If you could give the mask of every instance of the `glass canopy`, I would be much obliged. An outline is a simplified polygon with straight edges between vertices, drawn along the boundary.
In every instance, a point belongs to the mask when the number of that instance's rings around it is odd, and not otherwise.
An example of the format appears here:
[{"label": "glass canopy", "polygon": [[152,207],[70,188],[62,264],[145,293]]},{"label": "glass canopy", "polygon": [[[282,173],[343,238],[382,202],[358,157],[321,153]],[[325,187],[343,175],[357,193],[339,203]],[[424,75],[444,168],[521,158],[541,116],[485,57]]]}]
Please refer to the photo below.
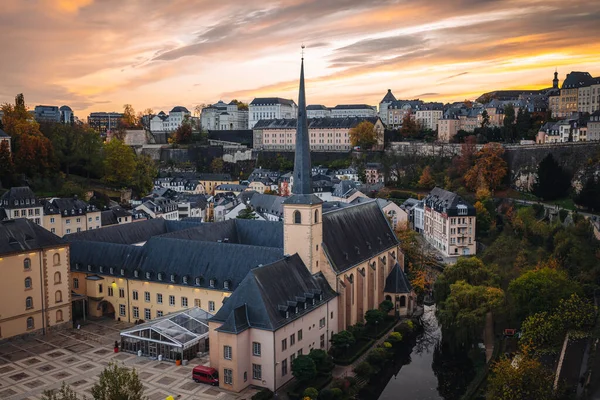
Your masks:
[{"label": "glass canopy", "polygon": [[122,338],[128,338],[169,345],[183,350],[195,346],[199,341],[208,337],[208,321],[213,315],[197,307],[195,307],[163,316],[150,321],[125,330],[120,333]]}]

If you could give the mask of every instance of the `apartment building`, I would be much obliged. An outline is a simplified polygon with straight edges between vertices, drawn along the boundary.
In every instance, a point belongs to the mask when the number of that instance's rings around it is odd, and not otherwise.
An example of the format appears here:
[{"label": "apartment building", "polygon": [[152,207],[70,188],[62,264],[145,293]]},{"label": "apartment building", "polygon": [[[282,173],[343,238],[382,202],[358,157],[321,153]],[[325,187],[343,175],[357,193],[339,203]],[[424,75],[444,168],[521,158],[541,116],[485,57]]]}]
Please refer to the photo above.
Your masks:
[{"label": "apartment building", "polygon": [[43,211],[43,205],[37,198],[33,192],[29,187],[25,186],[23,187],[12,187],[0,197],[0,219],[4,220],[20,218],[26,218],[31,220],[40,226],[44,226]]},{"label": "apartment building", "polygon": [[594,80],[588,72],[572,71],[566,77],[562,84],[560,92],[560,101],[558,117],[568,117],[573,113],[578,111],[579,107],[588,109],[591,101],[591,93],[586,89],[582,93],[582,97],[580,101],[579,97],[580,89],[584,88],[588,88],[593,84]]},{"label": "apartment building", "polygon": [[150,119],[150,128],[151,132],[172,132],[178,129],[181,125],[186,119],[191,117],[191,113],[186,107],[180,106],[175,106],[169,113],[168,115],[162,111],[157,114]]},{"label": "apartment building", "polygon": [[253,129],[256,124],[261,120],[284,119],[293,119],[297,117],[297,111],[298,109],[296,103],[292,100],[284,99],[275,97],[277,98],[255,98],[249,105],[248,129]]},{"label": "apartment building", "polygon": [[60,237],[66,234],[94,229],[98,229],[102,226],[101,215],[101,211],[94,206],[90,205],[76,197],[72,198],[56,198],[46,201],[42,201],[44,209],[43,226],[50,231]]},{"label": "apartment building", "polygon": [[476,221],[476,213],[475,208],[462,199],[459,195],[436,187],[430,193],[423,201],[424,207],[424,215],[423,234],[426,240],[447,257],[453,256],[476,255],[476,243],[475,239]]},{"label": "apartment building", "polygon": [[116,129],[123,117],[123,113],[109,112],[92,112],[88,117],[88,125],[102,135],[106,135],[108,131]]},{"label": "apartment building", "polygon": [[4,301],[0,302],[0,340],[21,335],[36,334],[43,334],[71,325],[71,295],[69,265],[69,246],[60,238],[28,219],[19,218],[0,222],[0,237],[4,238],[0,243],[0,265],[3,277],[0,281],[0,288]]}]

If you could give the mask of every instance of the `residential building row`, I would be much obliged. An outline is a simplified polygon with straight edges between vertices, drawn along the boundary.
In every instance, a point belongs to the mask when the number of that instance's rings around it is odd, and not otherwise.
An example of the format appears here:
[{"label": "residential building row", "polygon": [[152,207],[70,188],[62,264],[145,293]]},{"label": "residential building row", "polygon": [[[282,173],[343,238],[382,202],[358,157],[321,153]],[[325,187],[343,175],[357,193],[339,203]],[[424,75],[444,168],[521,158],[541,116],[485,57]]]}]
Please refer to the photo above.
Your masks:
[{"label": "residential building row", "polygon": [[[310,137],[310,151],[324,151],[335,152],[350,151],[352,147],[349,131],[365,120],[373,123],[377,141],[376,147],[383,148],[384,140],[384,126],[380,119],[376,117],[365,118],[361,117],[348,117],[344,118],[316,118],[307,120]],[[253,128],[253,148],[257,150],[278,151],[293,151],[296,145],[295,131],[297,123],[297,119],[264,119],[257,122]]]},{"label": "residential building row", "polygon": [[338,105],[334,107],[327,107],[323,105],[311,105],[307,106],[307,116],[309,119],[318,118],[373,118],[377,117],[377,109],[376,107],[364,104],[346,104],[344,105]]}]

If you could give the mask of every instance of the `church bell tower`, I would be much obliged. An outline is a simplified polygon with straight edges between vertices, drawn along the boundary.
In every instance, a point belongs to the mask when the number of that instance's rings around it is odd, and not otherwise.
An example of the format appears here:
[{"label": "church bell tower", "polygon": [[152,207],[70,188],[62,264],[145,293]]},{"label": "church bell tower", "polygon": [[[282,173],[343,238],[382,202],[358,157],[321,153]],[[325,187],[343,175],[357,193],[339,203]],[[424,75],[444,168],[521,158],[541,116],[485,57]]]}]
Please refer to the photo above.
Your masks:
[{"label": "church bell tower", "polygon": [[323,240],[322,221],[322,201],[313,193],[312,184],[310,149],[310,141],[306,111],[303,57],[302,56],[299,91],[297,127],[295,147],[295,161],[293,175],[292,195],[283,202],[284,216],[284,253],[289,255],[298,254],[312,274],[319,272],[321,267],[319,263],[319,255],[322,251],[321,246]]}]

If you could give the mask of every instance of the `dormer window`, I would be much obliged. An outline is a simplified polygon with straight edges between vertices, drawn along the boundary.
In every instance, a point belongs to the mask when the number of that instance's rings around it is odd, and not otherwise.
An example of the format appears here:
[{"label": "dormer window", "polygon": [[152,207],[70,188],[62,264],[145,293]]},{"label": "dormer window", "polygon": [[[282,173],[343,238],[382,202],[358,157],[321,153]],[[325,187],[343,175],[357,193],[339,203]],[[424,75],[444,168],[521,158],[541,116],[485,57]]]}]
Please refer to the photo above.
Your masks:
[{"label": "dormer window", "polygon": [[75,269],[78,270],[80,269],[80,264],[78,263],[75,264]]},{"label": "dormer window", "polygon": [[146,279],[148,279],[149,280],[151,276],[150,272],[146,272]]},{"label": "dormer window", "polygon": [[212,278],[209,282],[210,287],[213,287],[214,289],[215,285],[215,280],[213,279]]},{"label": "dormer window", "polygon": [[286,311],[286,319],[290,318],[289,317],[289,311]]},{"label": "dormer window", "polygon": [[171,282],[175,282],[175,275],[173,274],[171,274]]},{"label": "dormer window", "polygon": [[200,286],[201,282],[201,278],[200,277],[196,277],[198,278],[195,278],[195,284],[198,286]]},{"label": "dormer window", "polygon": [[163,277],[163,274],[162,273],[158,273],[157,278],[159,281],[162,281]]},{"label": "dormer window", "polygon": [[303,304],[304,309],[307,309],[307,302],[304,302],[304,306]]},{"label": "dormer window", "polygon": [[111,275],[114,274],[114,269],[115,268],[111,267],[109,268],[109,272]]},{"label": "dormer window", "polygon": [[139,277],[139,271],[135,270],[134,273],[134,277],[137,278]]},{"label": "dormer window", "polygon": [[125,275],[125,271],[126,270],[122,269],[121,268],[120,273],[123,277]]},{"label": "dormer window", "polygon": [[295,313],[297,314],[299,310],[299,309],[296,305],[295,309]]},{"label": "dormer window", "polygon": [[228,291],[229,287],[229,281],[225,281],[224,284],[224,289],[227,289]]},{"label": "dormer window", "polygon": [[182,281],[184,284],[188,284],[188,277],[186,276],[185,275],[182,279]]}]

